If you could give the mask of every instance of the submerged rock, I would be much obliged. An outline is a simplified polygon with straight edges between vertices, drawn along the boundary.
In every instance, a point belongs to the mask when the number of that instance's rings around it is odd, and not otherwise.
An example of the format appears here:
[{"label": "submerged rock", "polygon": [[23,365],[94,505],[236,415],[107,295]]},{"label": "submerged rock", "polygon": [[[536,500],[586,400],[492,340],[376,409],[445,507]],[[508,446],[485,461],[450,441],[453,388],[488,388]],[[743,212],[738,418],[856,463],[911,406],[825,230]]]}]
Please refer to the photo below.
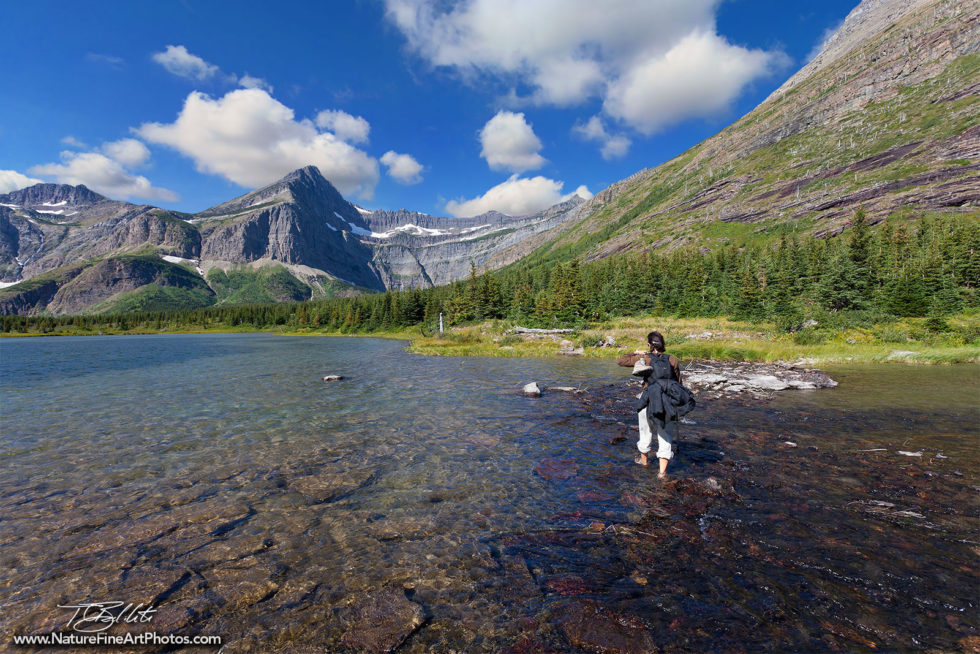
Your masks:
[{"label": "submerged rock", "polygon": [[343,639],[344,644],[358,652],[391,652],[407,639],[424,621],[424,613],[419,605],[407,599],[403,590],[390,587],[386,587],[378,591],[364,593],[351,599],[344,618],[345,632]]},{"label": "submerged rock", "polygon": [[464,440],[474,445],[485,447],[494,447],[498,445],[501,437],[489,434],[470,434],[465,436],[464,435]]},{"label": "submerged rock", "polygon": [[338,381],[345,379],[343,375],[329,374],[331,375],[326,375],[321,379],[325,382]]},{"label": "submerged rock", "polygon": [[536,473],[546,480],[565,479],[575,476],[578,470],[578,465],[573,459],[547,458],[540,461],[538,465],[534,469]]},{"label": "submerged rock", "polygon": [[565,638],[574,646],[584,650],[605,653],[631,653],[652,652],[656,649],[651,635],[643,623],[633,616],[625,613],[615,613],[603,609],[593,602],[585,601],[568,604],[561,607],[558,626]]}]

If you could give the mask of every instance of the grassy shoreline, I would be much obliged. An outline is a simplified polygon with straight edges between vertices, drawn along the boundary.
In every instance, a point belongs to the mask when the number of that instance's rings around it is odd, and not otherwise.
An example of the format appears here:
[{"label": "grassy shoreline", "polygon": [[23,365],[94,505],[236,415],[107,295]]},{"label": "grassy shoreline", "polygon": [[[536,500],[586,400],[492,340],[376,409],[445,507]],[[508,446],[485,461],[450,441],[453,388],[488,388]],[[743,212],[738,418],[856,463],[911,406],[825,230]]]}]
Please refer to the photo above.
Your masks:
[{"label": "grassy shoreline", "polygon": [[[562,341],[570,341],[578,356],[594,358],[616,358],[624,353],[645,347],[645,335],[654,328],[664,334],[670,351],[682,359],[706,359],[732,361],[785,362],[809,365],[833,363],[889,362],[923,364],[980,363],[980,312],[948,317],[943,331],[930,331],[926,319],[916,318],[869,326],[832,329],[816,327],[794,333],[779,332],[772,324],[739,322],[721,318],[682,319],[656,316],[618,318],[587,326],[568,334],[520,335],[512,333],[513,322],[497,320],[448,329],[444,334],[423,335],[418,327],[353,334],[310,328],[273,327],[189,327],[185,329],[156,329],[146,328],[86,330],[76,329],[45,333],[4,333],[2,337],[44,336],[223,333],[268,333],[301,336],[334,336],[388,338],[409,341],[408,351],[423,355],[513,357],[533,358],[561,356]],[[611,340],[616,344],[602,346]]]}]

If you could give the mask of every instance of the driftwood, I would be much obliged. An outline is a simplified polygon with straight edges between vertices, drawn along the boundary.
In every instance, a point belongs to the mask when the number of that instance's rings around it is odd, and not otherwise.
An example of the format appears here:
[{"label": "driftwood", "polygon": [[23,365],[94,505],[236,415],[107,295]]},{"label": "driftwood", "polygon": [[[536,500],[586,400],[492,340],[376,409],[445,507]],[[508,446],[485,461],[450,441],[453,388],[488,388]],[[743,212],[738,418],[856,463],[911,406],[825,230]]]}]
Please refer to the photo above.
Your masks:
[{"label": "driftwood", "polygon": [[516,326],[509,331],[516,334],[556,334],[571,333],[576,330],[571,329],[549,329],[527,328]]}]

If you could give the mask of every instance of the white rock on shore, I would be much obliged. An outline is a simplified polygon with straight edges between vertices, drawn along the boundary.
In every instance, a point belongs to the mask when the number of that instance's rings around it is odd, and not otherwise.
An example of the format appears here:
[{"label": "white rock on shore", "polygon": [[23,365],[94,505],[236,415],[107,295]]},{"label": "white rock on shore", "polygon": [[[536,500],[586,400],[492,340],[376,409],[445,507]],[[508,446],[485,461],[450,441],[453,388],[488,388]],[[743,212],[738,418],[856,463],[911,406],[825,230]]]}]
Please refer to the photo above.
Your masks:
[{"label": "white rock on shore", "polygon": [[718,397],[746,393],[758,396],[768,396],[777,392],[791,389],[804,390],[836,387],[837,383],[823,372],[808,368],[800,368],[791,364],[740,363],[707,361],[695,361],[686,366],[682,372],[683,382],[695,393],[696,397]]}]

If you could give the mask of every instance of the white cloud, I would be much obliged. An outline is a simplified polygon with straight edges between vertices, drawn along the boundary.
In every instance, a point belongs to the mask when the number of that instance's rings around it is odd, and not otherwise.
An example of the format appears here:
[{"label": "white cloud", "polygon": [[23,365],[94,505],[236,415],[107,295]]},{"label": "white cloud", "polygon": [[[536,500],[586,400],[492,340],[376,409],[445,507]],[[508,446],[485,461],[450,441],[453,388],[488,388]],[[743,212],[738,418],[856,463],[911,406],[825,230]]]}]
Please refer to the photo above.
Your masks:
[{"label": "white cloud", "polygon": [[318,113],[315,120],[317,126],[334,133],[339,139],[349,143],[367,143],[369,139],[370,125],[368,121],[362,117],[349,114],[341,110],[325,110]]},{"label": "white cloud", "polygon": [[537,104],[551,104],[561,106],[577,105],[596,93],[602,87],[603,75],[599,62],[589,59],[581,59],[570,57],[545,58],[537,64],[536,69],[530,77],[537,89],[532,98]]},{"label": "white cloud", "polygon": [[136,167],[144,164],[150,158],[150,150],[141,142],[134,139],[124,139],[107,143],[102,146],[102,151],[111,158],[127,167]]},{"label": "white cloud", "polygon": [[61,143],[67,146],[82,149],[88,146],[73,136],[69,135],[61,138]]},{"label": "white cloud", "polygon": [[273,86],[264,79],[252,76],[247,73],[238,79],[238,84],[244,88],[253,88],[262,89],[271,94],[274,90]]},{"label": "white cloud", "polygon": [[32,174],[53,177],[58,183],[75,185],[83,184],[91,189],[108,196],[118,198],[138,197],[152,200],[175,201],[179,199],[175,193],[167,189],[153,186],[146,177],[134,175],[126,170],[121,163],[98,152],[88,152],[82,153],[66,151],[61,153],[63,164],[53,163],[35,166],[28,170]]},{"label": "white cloud", "polygon": [[587,187],[586,185],[580,185],[573,193],[567,194],[560,199],[564,202],[576,195],[584,200],[588,200],[595,196]]},{"label": "white cloud", "polygon": [[199,171],[220,175],[240,185],[254,188],[270,183],[297,168],[313,164],[344,194],[355,193],[366,200],[371,198],[379,177],[378,161],[330,133],[320,132],[310,120],[295,120],[293,111],[260,89],[237,89],[216,100],[198,91],[189,94],[177,119],[171,124],[145,123],[134,131],[148,142],[167,145],[193,159]]},{"label": "white cloud", "polygon": [[534,133],[532,127],[526,122],[524,114],[501,110],[485,124],[480,133],[480,139],[482,146],[481,156],[485,158],[491,169],[518,172],[540,168],[548,161],[539,155],[542,143]]},{"label": "white cloud", "polygon": [[399,154],[393,151],[387,151],[380,159],[381,163],[388,167],[388,174],[395,179],[403,184],[410,185],[418,183],[422,181],[421,174],[423,170],[423,166],[416,161],[411,155],[405,154]]},{"label": "white cloud", "polygon": [[248,89],[259,89],[264,90],[271,94],[275,89],[266,79],[246,73],[240,77],[232,73],[224,74],[217,65],[210,64],[202,58],[189,52],[184,45],[168,45],[165,51],[153,54],[152,59],[177,76],[201,82],[213,80],[242,87]]},{"label": "white cloud", "polygon": [[760,50],[751,50],[731,45],[714,33],[696,32],[688,35],[662,56],[649,59],[627,71],[622,77],[611,84],[604,105],[604,112],[621,119],[647,134],[692,117],[708,117],[724,111],[747,83],[766,72],[777,56]]},{"label": "white cloud", "polygon": [[[387,18],[404,34],[411,49],[433,66],[453,68],[475,84],[492,77],[513,89],[529,89],[531,94],[520,97],[512,90],[507,107],[529,102],[541,105],[572,106],[597,97],[604,101],[607,115],[646,132],[673,121],[713,114],[725,109],[747,83],[779,66],[780,54],[731,46],[716,32],[715,13],[721,0],[474,0],[385,0]],[[685,93],[681,99],[653,101],[650,89],[667,92],[676,89]],[[609,156],[626,146],[620,140],[610,145]],[[698,54],[697,66],[683,59],[682,54]],[[719,97],[714,94],[718,80],[726,75]],[[662,112],[651,117],[647,110]]]},{"label": "white cloud", "polygon": [[0,193],[7,193],[34,185],[34,184],[43,183],[43,180],[29,177],[13,170],[0,170]]},{"label": "white cloud", "polygon": [[203,59],[190,53],[184,45],[168,45],[165,51],[153,54],[152,59],[161,65],[172,74],[182,77],[199,81],[205,81],[219,75],[220,71],[218,66],[210,64]]},{"label": "white cloud", "polygon": [[601,144],[600,151],[603,158],[609,160],[622,157],[627,153],[632,141],[624,135],[613,135],[608,132],[599,116],[593,116],[585,124],[576,124],[572,129],[574,134],[587,141],[597,142]]},{"label": "white cloud", "polygon": [[520,178],[515,174],[504,182],[493,187],[481,196],[470,200],[449,201],[446,206],[446,211],[457,217],[471,217],[493,210],[514,216],[531,214],[543,210],[568,199],[577,194],[586,200],[593,196],[583,184],[574,193],[561,195],[562,182],[539,176],[531,178]]}]

